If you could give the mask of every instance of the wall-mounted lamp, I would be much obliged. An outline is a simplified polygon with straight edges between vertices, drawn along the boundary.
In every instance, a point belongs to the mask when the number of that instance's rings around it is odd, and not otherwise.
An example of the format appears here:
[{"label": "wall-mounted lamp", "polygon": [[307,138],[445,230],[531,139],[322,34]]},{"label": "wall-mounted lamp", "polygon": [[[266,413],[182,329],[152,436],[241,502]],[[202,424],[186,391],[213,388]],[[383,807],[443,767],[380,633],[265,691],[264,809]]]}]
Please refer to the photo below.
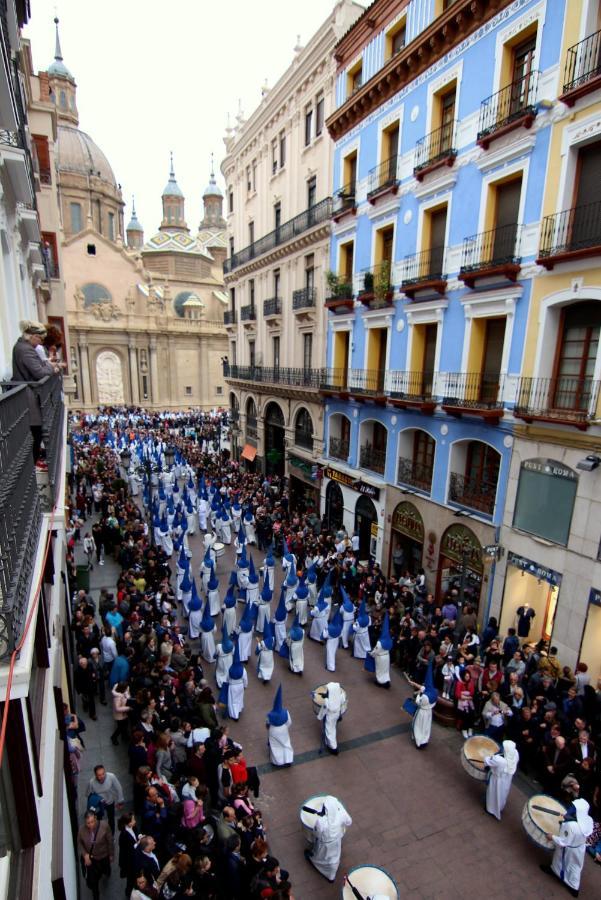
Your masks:
[{"label": "wall-mounted lamp", "polygon": [[601,457],[594,454],[592,454],[585,457],[585,459],[581,460],[577,463],[576,468],[586,471],[593,471],[598,468],[601,464]]}]

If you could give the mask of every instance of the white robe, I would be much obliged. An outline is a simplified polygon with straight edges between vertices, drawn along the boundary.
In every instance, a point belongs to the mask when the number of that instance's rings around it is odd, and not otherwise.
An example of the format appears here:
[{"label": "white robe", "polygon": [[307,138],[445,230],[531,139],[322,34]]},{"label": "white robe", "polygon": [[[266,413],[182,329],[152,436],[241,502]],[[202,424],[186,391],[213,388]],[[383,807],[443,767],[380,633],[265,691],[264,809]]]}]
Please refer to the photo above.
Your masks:
[{"label": "white robe", "polygon": [[268,583],[270,591],[274,591],[274,566],[270,566],[264,565],[264,575]]},{"label": "white robe", "polygon": [[287,722],[282,725],[276,726],[269,724],[268,729],[268,741],[270,753],[270,760],[272,764],[277,766],[290,765],[293,761],[293,750],[289,734],[289,731],[292,721],[288,712]]},{"label": "white robe", "polygon": [[368,627],[362,627],[356,621],[353,625],[354,636],[353,647],[353,657],[359,659],[365,659],[371,648],[369,636]]},{"label": "white robe", "polygon": [[317,870],[331,882],[335,880],[340,861],[342,839],[346,829],[352,825],[352,820],[347,811],[335,797],[327,797],[326,804],[328,812],[323,816],[316,816],[314,832],[315,837],[310,861]]},{"label": "white robe", "polygon": [[281,622],[276,620],[273,624],[274,631],[275,645],[275,651],[279,653],[279,651],[286,639],[286,620]]},{"label": "white robe", "polygon": [[338,648],[340,640],[340,636],[335,638],[329,637],[328,630],[326,627],[322,636],[326,643],[326,670],[333,672],[336,670],[336,652]]},{"label": "white robe", "polygon": [[196,518],[194,513],[186,513],[187,527],[187,533],[190,535],[194,535],[196,532]]},{"label": "white robe", "polygon": [[260,633],[264,631],[266,621],[269,621],[271,614],[271,603],[267,603],[262,600],[260,600],[258,607],[258,612],[256,626],[256,631]]},{"label": "white robe", "polygon": [[201,632],[202,609],[198,610],[189,611],[188,635],[192,640],[198,638]]},{"label": "white robe", "polygon": [[303,672],[304,668],[304,637],[299,640],[291,640],[288,636],[287,641],[289,648],[289,670],[295,673]]},{"label": "white robe", "polygon": [[245,519],[243,523],[243,527],[246,538],[248,544],[256,544],[255,520],[253,516],[250,521]]},{"label": "white robe", "polygon": [[222,622],[223,626],[227,628],[228,634],[233,634],[237,624],[236,607],[223,607]]},{"label": "white robe", "polygon": [[218,587],[217,589],[212,589],[208,591],[208,598],[210,613],[212,617],[218,615],[221,609],[221,600],[220,595]]},{"label": "white robe", "polygon": [[211,571],[211,567],[205,565],[204,558],[200,568],[200,573],[201,583],[202,589],[206,592],[208,589],[208,584],[210,579]]},{"label": "white robe", "polygon": [[246,589],[248,584],[248,580],[249,570],[246,566],[238,569],[237,574],[237,581],[239,589]]},{"label": "white robe", "polygon": [[215,651],[214,630],[210,632],[201,631],[201,646],[200,651],[203,658],[208,662],[214,662]]},{"label": "white robe", "polygon": [[390,682],[390,651],[382,649],[380,642],[378,641],[374,649],[368,652],[375,659],[375,673],[377,684],[386,684]]},{"label": "white robe", "polygon": [[312,620],[309,637],[314,640],[321,641],[322,639],[324,629],[327,625],[329,613],[329,607],[321,611],[316,608],[311,611]]},{"label": "white robe", "polygon": [[348,612],[342,607],[342,612],[343,624],[341,637],[343,649],[348,649],[349,645],[349,637],[352,625],[353,625],[355,612]]},{"label": "white robe", "polygon": [[289,612],[293,609],[295,604],[294,599],[295,592],[298,585],[298,580],[295,585],[286,587],[285,600],[285,606],[287,611]]},{"label": "white robe", "polygon": [[238,645],[240,660],[242,662],[248,661],[252,651],[252,646],[253,630],[246,632],[240,631],[238,637]]},{"label": "white robe", "polygon": [[335,688],[328,684],[328,694],[320,708],[317,718],[324,723],[324,741],[327,747],[333,750],[337,750],[337,736],[336,731],[338,722],[341,717],[342,696],[340,690],[340,685],[334,682]]},{"label": "white robe", "polygon": [[225,545],[230,546],[232,541],[231,521],[232,520],[228,518],[222,522],[222,540]]},{"label": "white robe", "polygon": [[232,508],[232,525],[234,533],[237,535],[239,531],[240,527],[242,511],[237,511]]},{"label": "white robe", "polygon": [[274,655],[273,650],[269,650],[263,641],[259,641],[258,646],[259,652],[258,656],[257,673],[259,679],[263,681],[269,681],[272,676],[274,668]]},{"label": "white robe", "polygon": [[198,502],[198,516],[199,528],[202,532],[207,530],[207,519],[208,503],[206,500],[200,499]]},{"label": "white robe", "polygon": [[238,719],[244,707],[244,694],[248,681],[246,670],[243,670],[243,677],[232,681],[228,679],[228,699],[227,704],[228,716],[234,720]]},{"label": "white robe", "polygon": [[258,583],[251,583],[249,580],[246,590],[246,601],[249,605],[253,604],[257,604],[259,600],[259,592]]},{"label": "white robe", "polygon": [[511,786],[513,775],[508,772],[507,761],[499,753],[485,758],[485,763],[490,769],[486,793],[486,810],[500,820],[502,812],[506,804]]},{"label": "white robe", "polygon": [[578,890],[580,885],[581,872],[584,864],[586,849],[586,839],[577,822],[573,821],[568,821],[561,823],[560,834],[552,837],[555,848],[551,866],[554,873],[571,888]]},{"label": "white robe", "polygon": [[216,666],[215,673],[216,682],[219,688],[221,688],[224,682],[227,681],[227,677],[229,669],[233,662],[233,650],[226,653],[223,651],[222,644],[220,643],[216,646],[215,655]]},{"label": "white robe", "polygon": [[432,717],[432,713],[435,703],[431,703],[429,699],[425,693],[420,693],[416,698],[415,702],[418,707],[413,717],[412,726],[412,733],[417,748],[428,743],[431,735]]},{"label": "white robe", "polygon": [[316,605],[318,593],[317,588],[317,583],[309,580],[307,582],[308,592],[309,590],[308,602],[310,607],[314,607]]},{"label": "white robe", "polygon": [[180,590],[181,595],[179,599],[181,600],[183,611],[184,616],[187,617],[189,616],[189,605],[191,598],[191,590],[185,592]]},{"label": "white robe", "polygon": [[296,607],[295,611],[300,625],[305,625],[308,620],[308,598],[300,599],[296,598]]}]

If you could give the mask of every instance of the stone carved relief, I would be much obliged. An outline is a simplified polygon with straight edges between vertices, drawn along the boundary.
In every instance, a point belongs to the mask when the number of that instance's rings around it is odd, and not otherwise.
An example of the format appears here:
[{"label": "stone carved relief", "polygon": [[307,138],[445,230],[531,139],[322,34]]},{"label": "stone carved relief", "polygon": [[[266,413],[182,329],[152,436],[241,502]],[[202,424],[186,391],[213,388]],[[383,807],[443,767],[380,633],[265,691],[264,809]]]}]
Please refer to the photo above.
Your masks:
[{"label": "stone carved relief", "polygon": [[122,314],[118,307],[114,303],[104,302],[105,303],[98,304],[92,307],[89,311],[95,318],[104,322],[110,322],[111,320],[118,319]]},{"label": "stone carved relief", "polygon": [[96,360],[96,375],[99,404],[108,405],[121,404],[125,403],[122,366],[120,357],[112,351],[101,351]]}]

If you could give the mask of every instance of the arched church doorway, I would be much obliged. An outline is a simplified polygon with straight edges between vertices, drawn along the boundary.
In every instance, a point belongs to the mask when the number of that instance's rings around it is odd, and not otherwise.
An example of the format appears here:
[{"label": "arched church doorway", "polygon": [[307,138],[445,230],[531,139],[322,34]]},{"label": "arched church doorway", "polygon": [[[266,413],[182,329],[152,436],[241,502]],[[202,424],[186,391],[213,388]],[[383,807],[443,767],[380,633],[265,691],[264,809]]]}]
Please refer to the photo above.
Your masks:
[{"label": "arched church doorway", "polygon": [[342,491],[338,483],[332,480],[328,484],[326,489],[325,504],[325,516],[328,530],[335,530],[339,528],[343,525],[344,509],[344,504]]},{"label": "arched church doorway", "polygon": [[96,376],[98,401],[99,405],[121,405],[125,403],[122,365],[120,357],[114,351],[106,350],[99,353],[96,359]]},{"label": "arched church doorway", "polygon": [[[355,509],[355,530],[357,530],[359,537],[359,560],[366,560],[375,555],[375,549],[377,537],[377,510],[372,500],[363,495],[358,498]],[[375,528],[375,534],[371,533]]]},{"label": "arched church doorway", "polygon": [[285,469],[285,422],[283,413],[277,403],[272,402],[267,405],[265,416],[265,466],[267,474],[283,476]]}]

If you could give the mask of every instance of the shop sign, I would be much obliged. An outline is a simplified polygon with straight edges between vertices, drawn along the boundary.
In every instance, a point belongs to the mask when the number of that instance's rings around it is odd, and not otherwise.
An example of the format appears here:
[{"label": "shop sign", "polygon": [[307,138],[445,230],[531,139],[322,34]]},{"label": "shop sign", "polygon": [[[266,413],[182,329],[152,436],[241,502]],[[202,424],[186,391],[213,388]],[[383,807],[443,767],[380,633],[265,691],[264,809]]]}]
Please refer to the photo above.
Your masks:
[{"label": "shop sign", "polygon": [[591,587],[589,595],[589,603],[601,607],[601,591]]},{"label": "shop sign", "polygon": [[423,520],[417,508],[411,502],[402,502],[395,508],[392,518],[392,528],[397,531],[420,543],[424,542],[424,529]]},{"label": "shop sign", "polygon": [[543,458],[534,458],[526,460],[522,463],[522,468],[531,471],[550,476],[573,481],[577,481],[577,475],[575,471],[553,459]]},{"label": "shop sign", "polygon": [[528,559],[511,552],[508,552],[507,564],[515,567],[527,573],[540,580],[543,580],[552,585],[558,585],[561,583],[562,575],[549,568],[541,566]]},{"label": "shop sign", "polygon": [[497,544],[492,544],[490,545],[485,545],[483,548],[483,554],[488,557],[491,557],[495,559],[498,559],[504,555],[504,548]]},{"label": "shop sign", "polygon": [[377,538],[378,534],[378,526],[377,522],[372,522],[370,528],[370,532],[371,536]]},{"label": "shop sign", "polygon": [[380,489],[363,481],[354,479],[352,476],[329,467],[324,468],[324,476],[350,488],[361,494],[365,495],[373,499],[379,499],[380,495]]},{"label": "shop sign", "polygon": [[440,550],[440,555],[459,563],[463,564],[464,560],[468,568],[481,574],[483,570],[482,555],[482,547],[476,535],[469,529],[462,525],[457,524],[449,527],[444,534]]}]

